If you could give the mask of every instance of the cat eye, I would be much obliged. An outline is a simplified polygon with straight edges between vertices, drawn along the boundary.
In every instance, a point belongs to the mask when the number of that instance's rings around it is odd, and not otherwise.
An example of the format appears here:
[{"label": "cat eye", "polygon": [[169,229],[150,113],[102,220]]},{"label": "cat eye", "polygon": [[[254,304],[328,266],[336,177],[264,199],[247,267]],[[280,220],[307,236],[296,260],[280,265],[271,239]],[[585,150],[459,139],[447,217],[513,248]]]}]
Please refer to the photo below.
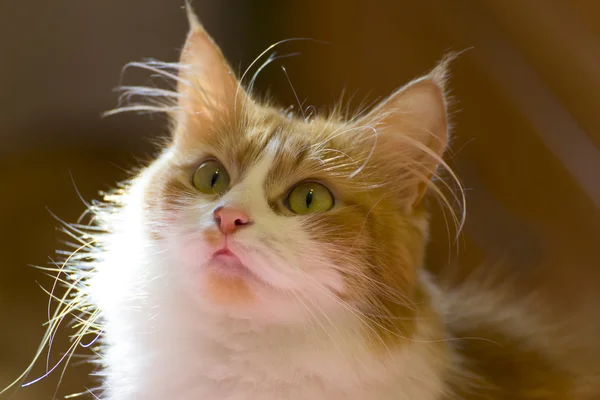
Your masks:
[{"label": "cat eye", "polygon": [[317,182],[303,182],[294,187],[288,196],[286,203],[287,207],[293,212],[300,215],[323,212],[330,210],[334,205],[334,197],[327,187]]},{"label": "cat eye", "polygon": [[200,165],[193,175],[192,184],[199,191],[206,194],[222,194],[228,190],[230,182],[230,178],[228,173],[222,164],[214,160],[209,160]]}]

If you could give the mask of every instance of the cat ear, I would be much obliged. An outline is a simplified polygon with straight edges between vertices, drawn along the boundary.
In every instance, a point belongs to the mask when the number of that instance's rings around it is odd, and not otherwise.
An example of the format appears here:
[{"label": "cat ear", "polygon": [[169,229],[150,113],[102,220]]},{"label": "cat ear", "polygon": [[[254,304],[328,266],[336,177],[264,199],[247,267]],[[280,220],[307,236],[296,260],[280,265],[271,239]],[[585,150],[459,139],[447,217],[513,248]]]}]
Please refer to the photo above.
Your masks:
[{"label": "cat ear", "polygon": [[445,94],[445,85],[447,77],[447,64],[452,60],[448,58],[443,61],[429,74],[411,82],[394,93],[374,108],[366,117],[361,119],[362,123],[368,123],[376,129],[379,153],[390,168],[390,177],[396,180],[396,187],[400,188],[402,202],[410,207],[418,205],[422,199],[439,163],[443,163],[442,157],[448,142],[447,100]]},{"label": "cat ear", "polygon": [[223,114],[229,115],[236,108],[236,104],[246,100],[246,94],[219,48],[203,27],[188,2],[186,5],[188,21],[190,26],[188,35],[180,57],[180,70],[178,83],[179,105],[183,114],[182,118],[188,123],[193,122],[210,123]]}]

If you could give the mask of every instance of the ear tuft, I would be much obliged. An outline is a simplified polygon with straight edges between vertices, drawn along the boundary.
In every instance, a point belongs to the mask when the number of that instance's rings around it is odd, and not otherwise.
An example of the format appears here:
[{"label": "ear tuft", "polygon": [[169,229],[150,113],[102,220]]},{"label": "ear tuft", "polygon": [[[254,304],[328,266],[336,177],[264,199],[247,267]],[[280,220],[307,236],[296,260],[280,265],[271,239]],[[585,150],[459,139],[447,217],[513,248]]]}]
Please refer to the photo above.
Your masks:
[{"label": "ear tuft", "polygon": [[450,73],[449,72],[449,68],[451,63],[455,60],[459,53],[452,52],[447,54],[439,61],[437,65],[427,76],[430,79],[445,93],[446,91]]},{"label": "ear tuft", "polygon": [[442,58],[438,63],[436,67],[432,69],[426,77],[430,79],[435,82],[437,86],[441,89],[445,96],[447,96],[448,88],[448,83],[450,76],[450,65],[460,56],[464,53],[472,49],[473,48],[467,48],[460,51],[448,51]]},{"label": "ear tuft", "polygon": [[191,1],[190,0],[186,0],[185,5],[187,18],[188,18],[189,27],[190,31],[194,31],[203,29],[201,24],[191,5]]},{"label": "ear tuft", "polygon": [[205,134],[217,120],[237,117],[237,113],[243,110],[248,97],[236,77],[219,47],[204,28],[187,0],[185,4],[187,17],[190,25],[187,38],[181,52],[179,66],[179,77],[177,85],[178,97],[180,111],[177,117],[177,122],[179,129],[175,129],[175,140],[176,144],[187,138]]}]

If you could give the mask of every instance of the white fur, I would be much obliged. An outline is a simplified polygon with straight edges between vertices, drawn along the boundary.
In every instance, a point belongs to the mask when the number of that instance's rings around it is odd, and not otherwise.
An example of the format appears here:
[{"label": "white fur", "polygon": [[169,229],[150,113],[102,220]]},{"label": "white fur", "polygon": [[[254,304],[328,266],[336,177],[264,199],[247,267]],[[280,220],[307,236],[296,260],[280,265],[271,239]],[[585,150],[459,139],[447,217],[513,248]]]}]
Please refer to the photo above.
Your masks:
[{"label": "white fur", "polygon": [[[221,199],[222,203],[245,207],[255,221],[254,225],[241,231],[234,250],[242,252],[244,263],[252,261],[253,271],[280,291],[257,290],[259,302],[245,310],[249,318],[235,314],[235,310],[212,309],[196,286],[202,265],[188,265],[180,259],[181,242],[212,222],[211,212],[217,204],[208,204],[199,196],[198,204],[181,216],[187,223],[169,233],[169,239],[161,245],[152,244],[145,231],[141,203],[146,186],[151,184],[154,171],[163,161],[158,161],[135,182],[126,199],[126,205],[112,221],[115,233],[103,239],[107,250],[90,285],[90,295],[101,311],[104,325],[102,360],[104,365],[105,389],[102,400],[160,399],[195,400],[304,400],[325,399],[364,400],[439,399],[442,392],[442,362],[436,358],[436,344],[429,341],[437,336],[427,321],[421,322],[417,335],[400,349],[374,355],[364,341],[368,332],[355,313],[334,300],[329,289],[341,285],[341,278],[326,268],[326,258],[294,219],[276,215],[268,206],[262,189],[265,175],[270,167],[271,157],[265,157],[249,172],[244,180]],[[307,254],[311,254],[310,262],[302,262]]]}]

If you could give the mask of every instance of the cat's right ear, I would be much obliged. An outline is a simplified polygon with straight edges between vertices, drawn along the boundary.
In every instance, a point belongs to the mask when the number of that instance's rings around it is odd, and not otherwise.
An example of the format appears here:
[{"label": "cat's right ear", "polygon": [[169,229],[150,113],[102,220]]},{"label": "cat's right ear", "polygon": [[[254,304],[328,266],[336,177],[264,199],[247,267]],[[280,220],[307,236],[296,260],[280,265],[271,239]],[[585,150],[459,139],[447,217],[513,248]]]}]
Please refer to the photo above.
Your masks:
[{"label": "cat's right ear", "polygon": [[447,115],[447,99],[445,92],[448,65],[458,54],[451,53],[435,68],[427,75],[411,82],[385,99],[365,116],[357,120],[357,124],[369,129],[356,131],[360,136],[367,132],[371,138],[373,129],[377,132],[377,145],[379,157],[386,160],[384,164],[389,168],[385,174],[396,181],[395,186],[400,193],[397,197],[405,206],[412,208],[420,204],[433,176],[435,176],[438,165],[443,163],[442,157],[447,145],[449,137]]},{"label": "cat's right ear", "polygon": [[225,115],[229,116],[237,110],[242,109],[243,102],[248,101],[248,97],[219,48],[203,27],[188,2],[186,8],[189,25],[189,32],[180,57],[180,70],[177,85],[178,89],[180,114],[179,118],[181,123],[190,130],[195,123],[206,126]]}]

